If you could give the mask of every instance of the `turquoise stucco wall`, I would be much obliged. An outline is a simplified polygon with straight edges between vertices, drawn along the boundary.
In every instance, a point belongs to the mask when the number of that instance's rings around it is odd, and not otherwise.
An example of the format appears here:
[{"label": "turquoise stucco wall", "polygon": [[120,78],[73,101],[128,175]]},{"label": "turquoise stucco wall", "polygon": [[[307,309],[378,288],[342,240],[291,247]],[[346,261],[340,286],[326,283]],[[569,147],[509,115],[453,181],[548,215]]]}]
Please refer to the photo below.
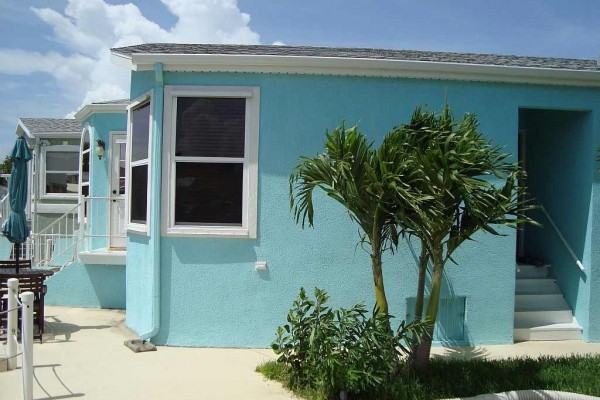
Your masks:
[{"label": "turquoise stucco wall", "polygon": [[[80,262],[76,262],[69,265],[46,281],[48,286],[48,293],[46,297],[47,304],[80,307],[105,308],[117,308],[124,309],[126,305],[126,274],[124,265],[84,264]],[[83,122],[90,125],[91,152],[90,163],[90,195],[96,197],[107,197],[109,193],[108,183],[110,144],[109,131],[126,131],[127,113],[107,113],[105,114],[94,114]],[[108,225],[106,201],[99,201],[87,211],[91,234],[106,234]],[[106,156],[100,161],[94,152],[96,139],[103,139],[106,144]],[[91,240],[91,250],[106,248],[107,238],[96,238]]]},{"label": "turquoise stucco wall", "polygon": [[124,309],[126,304],[125,297],[125,265],[94,265],[75,262],[45,281],[48,288],[45,298],[46,304],[76,307],[101,308],[111,308]]},{"label": "turquoise stucco wall", "polygon": [[526,132],[526,157],[529,190],[536,203],[543,205],[558,227],[578,258],[587,267],[587,271],[580,271],[572,258],[547,219],[539,209],[531,213],[532,217],[542,224],[542,227],[528,226],[525,232],[527,255],[542,259],[552,264],[552,272],[575,316],[584,329],[584,338],[589,340],[595,329],[590,329],[590,305],[591,295],[590,288],[592,269],[591,211],[593,182],[595,173],[595,150],[592,132],[591,112],[583,112],[548,110],[527,110],[521,110],[521,126]]},{"label": "turquoise stucco wall", "polygon": [[151,324],[152,306],[152,261],[148,236],[129,233],[128,237],[126,267],[126,296],[127,300],[126,323],[130,328],[139,333],[143,332],[148,330]]},{"label": "turquoise stucco wall", "polygon": [[[106,197],[110,196],[109,179],[111,166],[110,161],[111,147],[110,132],[125,132],[127,125],[127,115],[124,111],[123,113],[108,113],[94,114],[89,117],[83,122],[90,125],[91,150],[90,165],[90,196],[95,197]],[[107,234],[109,220],[107,202],[104,200],[91,200],[88,210],[88,215],[90,219],[90,230],[92,234],[104,235]],[[108,239],[99,237],[91,239],[91,249],[99,249],[108,247]],[[101,138],[105,143],[105,156],[100,160],[95,154],[96,140]]]},{"label": "turquoise stucco wall", "polygon": [[[448,81],[265,74],[167,73],[164,77],[166,85],[226,85],[257,86],[261,87],[258,234],[258,239],[231,239],[162,237],[160,242],[161,292],[161,329],[153,341],[158,344],[203,346],[267,347],[273,338],[276,326],[285,322],[285,316],[300,287],[322,287],[331,294],[333,304],[348,307],[361,300],[371,306],[373,297],[368,256],[357,245],[358,235],[346,212],[332,200],[321,198],[316,203],[316,228],[303,230],[295,224],[289,212],[288,177],[300,155],[313,155],[322,150],[325,129],[333,129],[344,117],[349,124],[359,122],[362,131],[377,142],[395,125],[407,121],[416,106],[426,104],[439,110],[446,98],[458,117],[467,111],[477,114],[483,132],[508,152],[516,154],[519,107],[598,110],[600,93],[592,89]],[[505,238],[479,234],[476,241],[466,243],[456,256],[458,266],[449,264],[444,295],[466,296],[465,339],[462,343],[479,344],[511,343],[513,336],[515,233],[507,230]],[[127,324],[139,333],[150,325],[152,254],[147,237],[129,234],[127,277]],[[404,243],[396,256],[385,256],[384,275],[392,314],[402,318],[406,313],[406,298],[414,296],[416,288],[416,245],[413,253]],[[154,72],[133,72],[131,97],[135,98],[154,87]],[[269,271],[258,273],[253,270],[256,260],[268,261]],[[600,135],[596,124],[592,135],[596,138]]]}]

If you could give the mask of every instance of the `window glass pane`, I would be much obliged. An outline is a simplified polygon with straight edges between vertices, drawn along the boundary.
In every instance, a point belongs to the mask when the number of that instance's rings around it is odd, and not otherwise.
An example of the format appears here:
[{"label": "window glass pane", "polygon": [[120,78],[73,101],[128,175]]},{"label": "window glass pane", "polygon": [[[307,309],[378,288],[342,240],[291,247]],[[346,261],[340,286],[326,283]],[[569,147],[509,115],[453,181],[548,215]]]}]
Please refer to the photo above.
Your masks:
[{"label": "window glass pane", "polygon": [[[84,197],[88,197],[89,195],[89,186],[87,185],[83,186],[82,187],[82,196]],[[88,216],[87,210],[88,202],[84,202],[84,218]]]},{"label": "window glass pane", "polygon": [[90,148],[90,139],[89,130],[87,129],[84,130],[83,139],[83,150],[91,149]]},{"label": "window glass pane", "polygon": [[126,143],[120,143],[118,144],[119,148],[119,161],[125,162],[126,158]]},{"label": "window glass pane", "polygon": [[177,100],[176,145],[176,156],[214,157],[229,157],[244,158],[245,125],[245,118],[246,98],[214,98],[180,97]]},{"label": "window glass pane", "polygon": [[46,171],[78,171],[79,159],[79,152],[63,152],[48,151],[46,154]]},{"label": "window glass pane", "polygon": [[131,179],[131,222],[146,224],[147,204],[147,194],[148,172],[148,165],[132,166]]},{"label": "window glass pane", "polygon": [[89,159],[90,153],[88,152],[83,154],[82,155],[82,182],[89,182]]},{"label": "window glass pane", "polygon": [[126,180],[125,182],[126,164],[125,158],[126,152],[126,143],[119,143],[119,169],[118,173],[119,185],[119,194],[125,194],[125,188]]},{"label": "window glass pane", "polygon": [[149,128],[150,103],[146,103],[146,104],[132,111],[132,144],[131,161],[136,161],[148,158]]},{"label": "window glass pane", "polygon": [[46,173],[46,193],[74,194],[78,194],[78,180],[79,176],[78,173]]},{"label": "window glass pane", "polygon": [[176,163],[175,222],[181,224],[229,225],[242,226],[243,168],[243,164],[191,163]]}]

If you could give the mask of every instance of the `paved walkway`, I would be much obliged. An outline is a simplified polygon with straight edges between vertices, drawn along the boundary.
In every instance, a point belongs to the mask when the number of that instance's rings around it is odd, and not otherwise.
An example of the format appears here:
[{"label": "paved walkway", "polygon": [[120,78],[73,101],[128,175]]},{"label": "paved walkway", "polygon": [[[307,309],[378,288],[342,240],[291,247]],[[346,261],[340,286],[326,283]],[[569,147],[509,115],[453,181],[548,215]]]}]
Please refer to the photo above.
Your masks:
[{"label": "paved walkway", "polygon": [[[275,358],[270,350],[223,349],[160,347],[154,352],[134,353],[123,345],[124,340],[135,337],[124,325],[124,311],[70,308],[46,306],[46,331],[49,335],[41,345],[38,340],[34,347],[34,399],[68,399],[72,398],[145,400],[158,399],[258,399],[273,400],[292,399],[291,395],[277,383],[265,381],[262,376],[254,371],[257,364]],[[0,372],[0,400],[18,400],[21,395],[21,368],[7,372]]]},{"label": "paved walkway", "polygon": [[[46,330],[48,334],[44,344],[37,342],[34,346],[34,362],[35,368],[34,399],[66,399],[82,397],[86,399],[197,399],[252,399],[269,400],[292,399],[291,395],[276,383],[266,381],[253,370],[259,363],[275,358],[270,350],[223,349],[160,347],[157,352],[133,353],[123,345],[123,341],[135,337],[124,325],[124,311],[69,308],[46,306]],[[457,357],[486,357],[497,358],[529,355],[533,357],[543,354],[559,355],[600,353],[600,344],[590,344],[577,341],[558,342],[526,342],[515,345],[449,348],[433,348],[434,354]],[[15,400],[21,397],[21,369],[8,372],[0,372],[0,400]]]}]

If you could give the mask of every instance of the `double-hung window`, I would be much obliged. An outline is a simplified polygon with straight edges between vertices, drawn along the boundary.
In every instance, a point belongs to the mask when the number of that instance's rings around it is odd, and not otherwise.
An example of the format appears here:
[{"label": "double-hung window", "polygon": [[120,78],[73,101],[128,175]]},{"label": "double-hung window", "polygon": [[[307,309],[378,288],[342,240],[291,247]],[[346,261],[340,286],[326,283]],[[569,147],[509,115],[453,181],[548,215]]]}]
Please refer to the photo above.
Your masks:
[{"label": "double-hung window", "polygon": [[149,216],[149,182],[150,174],[149,167],[151,136],[150,134],[152,117],[151,108],[151,96],[147,94],[131,103],[128,109],[128,142],[127,146],[129,166],[128,173],[129,198],[128,211],[128,229],[144,233],[147,233]]},{"label": "double-hung window", "polygon": [[170,235],[202,235],[256,238],[258,166],[259,105],[259,87],[215,87],[165,86],[164,142],[165,152],[163,172],[163,233]]},{"label": "double-hung window", "polygon": [[61,198],[76,197],[79,192],[79,146],[75,145],[51,145],[43,147],[42,153],[43,159],[43,166],[42,183],[43,189],[42,193],[46,197]]}]

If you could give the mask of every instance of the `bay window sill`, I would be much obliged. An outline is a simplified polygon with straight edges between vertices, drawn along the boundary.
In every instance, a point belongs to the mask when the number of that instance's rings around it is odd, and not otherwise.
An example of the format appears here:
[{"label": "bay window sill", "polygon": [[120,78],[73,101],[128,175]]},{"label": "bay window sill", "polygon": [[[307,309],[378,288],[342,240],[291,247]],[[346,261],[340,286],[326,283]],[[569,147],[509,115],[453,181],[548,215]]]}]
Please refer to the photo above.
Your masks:
[{"label": "bay window sill", "polygon": [[148,225],[147,225],[131,223],[129,224],[128,224],[126,229],[128,233],[131,233],[141,235],[149,236],[149,232]]},{"label": "bay window sill", "polygon": [[172,237],[187,237],[191,236],[196,237],[221,238],[243,238],[250,239],[257,238],[255,234],[252,235],[249,229],[240,227],[212,227],[190,226],[191,227],[183,226],[176,226],[168,228],[163,232],[163,236]]}]

